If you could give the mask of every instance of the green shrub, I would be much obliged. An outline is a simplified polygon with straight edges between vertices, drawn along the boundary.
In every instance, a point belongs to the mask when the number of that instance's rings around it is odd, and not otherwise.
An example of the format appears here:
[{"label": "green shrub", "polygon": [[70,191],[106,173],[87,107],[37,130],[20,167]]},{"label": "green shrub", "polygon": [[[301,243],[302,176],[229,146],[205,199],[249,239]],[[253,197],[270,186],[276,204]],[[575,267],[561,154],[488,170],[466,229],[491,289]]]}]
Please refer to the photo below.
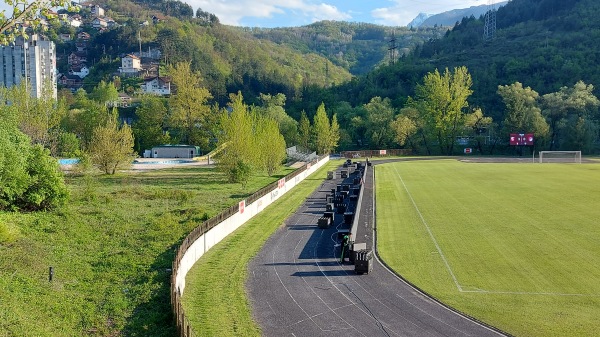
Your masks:
[{"label": "green shrub", "polygon": [[18,229],[0,220],[0,244],[9,244],[15,241],[18,237],[19,233]]},{"label": "green shrub", "polygon": [[0,164],[0,210],[44,210],[54,208],[63,203],[67,197],[67,190],[62,173],[59,168],[58,162],[50,156],[50,152],[39,145],[32,146],[28,137],[12,125],[0,123]]},{"label": "green shrub", "polygon": [[27,164],[25,155],[28,151],[29,139],[22,133],[16,129],[8,125],[0,123],[0,148],[3,148],[0,152],[0,209],[13,209],[15,200],[26,190],[29,178],[26,169]]},{"label": "green shrub", "polygon": [[27,172],[29,176],[29,183],[27,188],[24,192],[18,199],[17,204],[19,208],[30,210],[44,210],[53,209],[63,204],[68,199],[68,191],[64,181],[63,175],[56,160],[50,156],[50,151],[39,145],[34,145],[29,151]]},{"label": "green shrub", "polygon": [[58,145],[58,151],[60,156],[67,158],[78,157],[80,154],[80,143],[78,137],[73,133],[67,132],[63,132],[59,134]]}]

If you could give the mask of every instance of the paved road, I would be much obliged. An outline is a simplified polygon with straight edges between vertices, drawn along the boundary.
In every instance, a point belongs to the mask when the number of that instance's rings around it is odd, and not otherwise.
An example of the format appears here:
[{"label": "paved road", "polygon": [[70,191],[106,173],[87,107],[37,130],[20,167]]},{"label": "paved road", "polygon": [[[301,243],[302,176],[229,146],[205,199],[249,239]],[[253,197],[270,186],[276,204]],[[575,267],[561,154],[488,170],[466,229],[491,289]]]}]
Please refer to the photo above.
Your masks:
[{"label": "paved road", "polygon": [[[343,226],[341,217],[337,218],[334,226],[328,229],[320,229],[315,225],[325,210],[325,196],[341,179],[325,181],[315,193],[311,195],[296,213],[286,221],[286,225],[273,235],[249,266],[250,275],[247,286],[253,308],[253,315],[261,327],[264,336],[420,336],[503,336],[502,334],[464,317],[446,308],[408,285],[376,261],[372,273],[357,276],[354,272],[354,266],[348,263],[341,264],[339,259],[340,251],[337,229]],[[361,225],[357,236],[372,242],[372,176],[368,176],[365,182],[365,193],[359,221]]]}]

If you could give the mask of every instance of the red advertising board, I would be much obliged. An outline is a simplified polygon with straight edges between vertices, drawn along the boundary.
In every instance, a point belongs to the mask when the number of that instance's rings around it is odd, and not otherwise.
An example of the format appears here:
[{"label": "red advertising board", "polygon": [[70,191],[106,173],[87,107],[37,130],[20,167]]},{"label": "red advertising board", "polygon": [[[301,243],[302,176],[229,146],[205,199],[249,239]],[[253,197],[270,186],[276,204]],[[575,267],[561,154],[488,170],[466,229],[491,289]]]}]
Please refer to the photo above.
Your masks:
[{"label": "red advertising board", "polygon": [[530,146],[534,145],[534,134],[532,133],[520,134],[513,133],[515,134],[510,134],[510,145],[526,146]]},{"label": "red advertising board", "polygon": [[244,213],[245,207],[245,200],[243,200],[239,202],[239,213],[242,214]]},{"label": "red advertising board", "polygon": [[464,148],[464,153],[467,154],[471,154],[472,152],[472,148]]},{"label": "red advertising board", "polygon": [[278,188],[280,189],[285,187],[285,182],[286,182],[285,178],[283,178],[279,180],[278,183]]}]

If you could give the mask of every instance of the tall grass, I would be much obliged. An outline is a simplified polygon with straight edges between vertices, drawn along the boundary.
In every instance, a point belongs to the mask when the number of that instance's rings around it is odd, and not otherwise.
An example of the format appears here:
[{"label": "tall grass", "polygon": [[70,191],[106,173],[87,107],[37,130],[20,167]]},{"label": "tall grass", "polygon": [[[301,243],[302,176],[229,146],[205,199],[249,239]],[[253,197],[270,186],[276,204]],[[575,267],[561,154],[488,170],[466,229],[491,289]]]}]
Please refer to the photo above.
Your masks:
[{"label": "tall grass", "polygon": [[[254,176],[245,190],[238,184],[228,184],[223,174],[213,169],[183,168],[108,176],[88,176],[68,177],[68,183],[72,197],[68,205],[54,212],[22,214],[14,213],[0,213],[0,229],[4,234],[8,224],[20,232],[17,237],[4,235],[11,243],[0,242],[0,336],[173,336],[175,332],[170,305],[169,283],[175,248],[189,232],[203,221],[291,171],[286,169],[272,177]],[[49,266],[54,268],[53,282],[48,279]]]},{"label": "tall grass", "polygon": [[518,336],[596,336],[600,314],[600,228],[597,221],[600,217],[600,189],[600,164],[480,164],[453,161],[407,162],[378,166],[376,170],[376,187],[378,240],[381,257],[400,274],[440,300],[464,312]]},{"label": "tall grass", "polygon": [[19,234],[18,228],[15,227],[6,222],[1,218],[0,219],[0,244],[2,244],[6,245],[14,242],[18,238]]}]

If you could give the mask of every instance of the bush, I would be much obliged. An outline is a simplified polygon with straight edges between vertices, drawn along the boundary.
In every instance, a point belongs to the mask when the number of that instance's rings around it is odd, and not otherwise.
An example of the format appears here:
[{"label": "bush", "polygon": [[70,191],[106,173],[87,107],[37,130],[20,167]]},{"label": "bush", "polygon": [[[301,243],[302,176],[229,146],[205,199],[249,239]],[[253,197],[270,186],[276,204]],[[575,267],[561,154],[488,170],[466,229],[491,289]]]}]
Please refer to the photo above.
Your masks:
[{"label": "bush", "polygon": [[66,158],[72,158],[80,156],[80,143],[78,137],[74,133],[66,132],[62,132],[59,137],[58,144],[58,148],[59,156]]},{"label": "bush", "polygon": [[241,183],[244,189],[252,173],[252,169],[250,165],[246,163],[239,159],[234,166],[228,169],[227,174],[230,182]]},{"label": "bush", "polygon": [[28,137],[14,127],[0,123],[0,164],[0,210],[46,210],[59,206],[66,200],[68,195],[63,176],[57,161],[50,156],[49,150],[45,149],[40,145],[32,146]]},{"label": "bush", "polygon": [[18,237],[19,233],[18,229],[14,227],[7,224],[0,220],[0,244],[9,244],[15,241]]},{"label": "bush", "polygon": [[29,185],[25,192],[20,196],[18,203],[19,208],[31,210],[45,210],[52,209],[64,204],[68,197],[68,191],[64,181],[63,175],[59,168],[58,162],[50,156],[49,150],[46,149],[39,145],[35,145],[29,151],[27,172],[29,176]]},{"label": "bush", "polygon": [[0,151],[0,209],[9,210],[15,208],[14,204],[17,198],[24,193],[29,183],[29,177],[27,173],[27,159],[26,155],[30,147],[28,138],[22,133],[15,128],[0,123],[0,147],[3,151]]}]

